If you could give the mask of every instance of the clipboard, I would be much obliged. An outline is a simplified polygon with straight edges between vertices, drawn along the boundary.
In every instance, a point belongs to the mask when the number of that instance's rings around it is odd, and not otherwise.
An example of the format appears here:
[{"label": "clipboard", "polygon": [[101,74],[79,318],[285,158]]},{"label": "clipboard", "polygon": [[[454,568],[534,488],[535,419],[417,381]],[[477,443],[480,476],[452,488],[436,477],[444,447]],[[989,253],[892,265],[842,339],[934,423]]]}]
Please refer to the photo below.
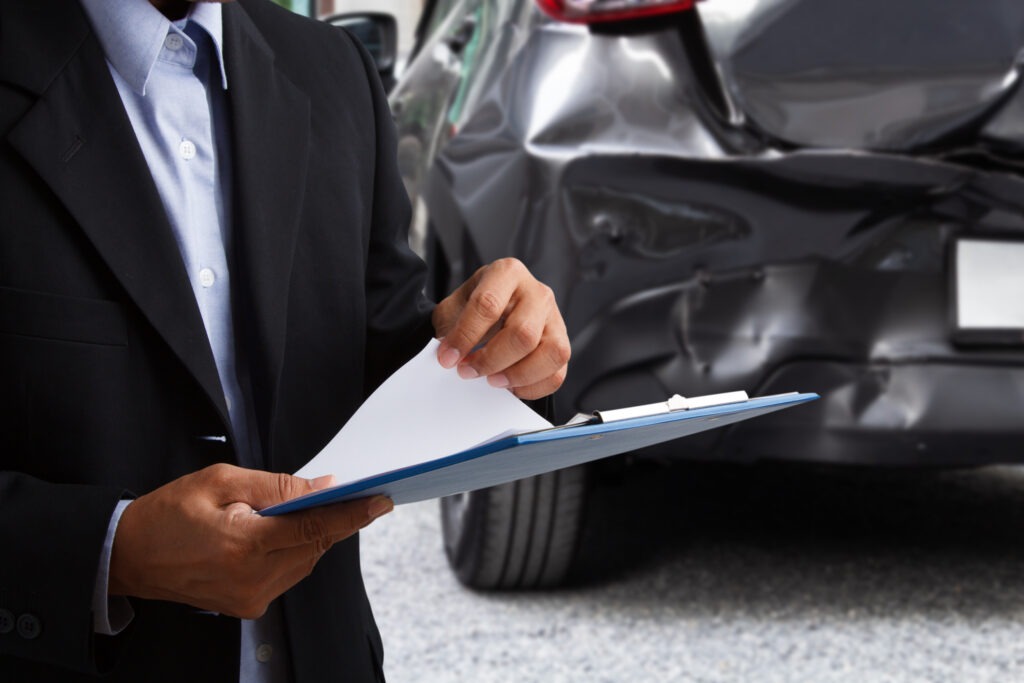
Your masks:
[{"label": "clipboard", "polygon": [[[671,399],[666,403],[595,414],[588,418],[548,429],[511,435],[470,449],[403,468],[345,483],[264,509],[259,514],[266,516],[280,515],[308,508],[381,494],[390,497],[396,505],[426,500],[497,485],[589,462],[728,425],[805,403],[820,398],[816,393],[790,393],[722,403],[722,397],[700,397],[673,409]],[[700,407],[714,398],[711,405]],[[633,416],[623,411],[634,411]]]}]

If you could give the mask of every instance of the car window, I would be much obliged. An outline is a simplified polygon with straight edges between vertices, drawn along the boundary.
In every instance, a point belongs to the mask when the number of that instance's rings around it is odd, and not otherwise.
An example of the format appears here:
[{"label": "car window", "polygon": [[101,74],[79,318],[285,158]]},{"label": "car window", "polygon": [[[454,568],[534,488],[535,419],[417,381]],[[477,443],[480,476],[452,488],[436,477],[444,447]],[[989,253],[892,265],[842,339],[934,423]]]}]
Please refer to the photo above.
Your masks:
[{"label": "car window", "polygon": [[278,4],[296,13],[306,16],[312,16],[312,0],[273,0]]},{"label": "car window", "polygon": [[429,39],[439,27],[445,22],[449,15],[456,6],[460,4],[461,0],[437,0],[428,4],[426,11],[430,13],[424,16],[424,21],[421,25],[421,32],[419,37],[422,41]]}]

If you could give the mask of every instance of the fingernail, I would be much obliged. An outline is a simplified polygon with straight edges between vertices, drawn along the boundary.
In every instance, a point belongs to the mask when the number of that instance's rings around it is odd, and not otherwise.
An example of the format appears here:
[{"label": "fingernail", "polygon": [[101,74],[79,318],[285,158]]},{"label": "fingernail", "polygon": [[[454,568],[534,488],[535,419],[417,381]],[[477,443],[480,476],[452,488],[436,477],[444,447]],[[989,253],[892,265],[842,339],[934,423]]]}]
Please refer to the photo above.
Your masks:
[{"label": "fingernail", "polygon": [[459,376],[463,379],[474,379],[479,377],[479,373],[471,366],[467,364],[463,364],[458,367],[458,372]]},{"label": "fingernail", "polygon": [[388,513],[393,509],[394,505],[391,499],[381,496],[374,499],[370,504],[368,509],[368,513],[371,519],[375,519]]},{"label": "fingernail", "polygon": [[458,362],[460,358],[460,355],[458,350],[454,348],[448,347],[439,352],[438,358],[441,365],[447,369],[453,368]]},{"label": "fingernail", "polygon": [[318,477],[310,481],[312,488],[317,490],[333,486],[335,482],[335,476],[330,474]]},{"label": "fingernail", "polygon": [[492,387],[499,388],[504,388],[508,387],[510,383],[506,375],[500,373],[488,376],[487,381]]}]

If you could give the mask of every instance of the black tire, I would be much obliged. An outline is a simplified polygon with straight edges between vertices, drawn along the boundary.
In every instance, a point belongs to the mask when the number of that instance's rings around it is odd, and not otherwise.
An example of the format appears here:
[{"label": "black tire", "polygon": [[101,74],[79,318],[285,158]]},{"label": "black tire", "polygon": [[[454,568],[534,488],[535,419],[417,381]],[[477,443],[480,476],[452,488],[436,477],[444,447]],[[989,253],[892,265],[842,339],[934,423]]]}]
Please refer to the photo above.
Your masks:
[{"label": "black tire", "polygon": [[587,466],[578,466],[490,488],[441,499],[441,514],[445,550],[449,564],[459,581],[467,586],[478,589],[524,589],[556,587],[567,582],[583,527],[583,513],[588,483]]}]

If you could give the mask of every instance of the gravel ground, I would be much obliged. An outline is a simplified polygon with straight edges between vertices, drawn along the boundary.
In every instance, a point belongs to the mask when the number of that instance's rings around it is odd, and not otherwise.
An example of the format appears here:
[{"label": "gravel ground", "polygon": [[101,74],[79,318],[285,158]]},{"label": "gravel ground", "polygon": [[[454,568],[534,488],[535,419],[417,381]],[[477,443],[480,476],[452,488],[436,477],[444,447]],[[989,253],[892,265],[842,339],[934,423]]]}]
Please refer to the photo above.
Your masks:
[{"label": "gravel ground", "polygon": [[717,466],[690,464],[668,468],[644,466],[631,469],[622,481],[600,484],[591,500],[589,533],[581,549],[577,588],[542,593],[480,594],[461,588],[448,570],[442,553],[437,501],[401,507],[363,533],[364,576],[386,644],[385,669],[391,683],[462,681],[572,681],[939,682],[1024,681],[1024,551],[1018,540],[1024,527],[1024,469],[1005,467],[963,472],[889,471],[778,466]]}]

